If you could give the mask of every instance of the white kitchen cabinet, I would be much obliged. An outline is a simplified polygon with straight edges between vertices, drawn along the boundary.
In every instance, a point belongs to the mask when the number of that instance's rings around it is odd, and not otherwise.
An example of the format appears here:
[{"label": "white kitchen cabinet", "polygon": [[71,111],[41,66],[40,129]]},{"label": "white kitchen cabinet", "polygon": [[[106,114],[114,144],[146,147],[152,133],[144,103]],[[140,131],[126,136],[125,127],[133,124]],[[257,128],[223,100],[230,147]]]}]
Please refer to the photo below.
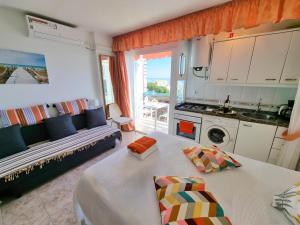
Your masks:
[{"label": "white kitchen cabinet", "polygon": [[279,83],[284,64],[286,58],[292,35],[292,32],[283,32],[285,33],[267,34],[269,35],[257,36],[256,38],[250,69],[248,77],[247,83],[267,83],[274,84]]},{"label": "white kitchen cabinet", "polygon": [[300,65],[299,61],[300,57],[300,31],[294,31],[292,34],[292,38],[287,57],[285,63],[283,71],[281,78],[280,83],[289,84],[297,84],[299,80],[300,76]]},{"label": "white kitchen cabinet", "polygon": [[250,38],[245,38],[233,40],[232,43],[232,47],[229,67],[228,74],[227,82],[232,83],[244,83],[246,82],[250,66],[251,60],[252,55],[255,41],[255,37],[248,37]]},{"label": "white kitchen cabinet", "polygon": [[288,128],[284,127],[278,127],[276,132],[275,137],[273,142],[271,151],[269,155],[268,162],[274,164],[276,164],[280,155],[281,152],[283,148],[286,143],[286,141],[282,136],[283,131],[284,131]]},{"label": "white kitchen cabinet", "polygon": [[280,149],[276,149],[272,148],[268,159],[267,162],[272,164],[276,164],[279,157],[281,151]]},{"label": "white kitchen cabinet", "polygon": [[278,138],[274,138],[274,139],[273,143],[272,148],[278,149],[282,149],[284,145],[286,142],[284,139]]},{"label": "white kitchen cabinet", "polygon": [[277,127],[275,126],[256,123],[240,121],[238,133],[235,148],[234,153],[240,155],[254,159],[266,162],[268,158],[276,131]]},{"label": "white kitchen cabinet", "polygon": [[210,76],[210,80],[213,82],[226,82],[227,78],[228,69],[230,60],[230,57],[232,45],[232,41],[224,41],[222,42],[218,42],[214,43],[212,60],[211,67]]},{"label": "white kitchen cabinet", "polygon": [[278,161],[280,154],[286,142],[284,139],[276,138],[274,138],[274,140],[271,151],[268,158],[268,162],[274,164]]}]

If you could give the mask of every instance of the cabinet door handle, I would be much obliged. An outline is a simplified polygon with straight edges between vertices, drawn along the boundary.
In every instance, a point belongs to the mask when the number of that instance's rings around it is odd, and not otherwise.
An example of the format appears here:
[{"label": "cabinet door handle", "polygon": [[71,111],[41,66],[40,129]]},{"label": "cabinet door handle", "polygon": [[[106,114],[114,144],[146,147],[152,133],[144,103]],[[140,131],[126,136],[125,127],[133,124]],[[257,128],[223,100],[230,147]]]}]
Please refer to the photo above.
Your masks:
[{"label": "cabinet door handle", "polygon": [[243,124],[243,126],[248,127],[252,127],[252,125],[248,124]]},{"label": "cabinet door handle", "polygon": [[224,80],[224,78],[217,78],[217,80]]},{"label": "cabinet door handle", "polygon": [[269,81],[276,81],[278,79],[271,78],[267,78],[264,80]]},{"label": "cabinet door handle", "polygon": [[286,77],[285,81],[297,81],[297,79],[287,78]]},{"label": "cabinet door handle", "polygon": [[240,80],[237,78],[231,78],[231,80]]}]

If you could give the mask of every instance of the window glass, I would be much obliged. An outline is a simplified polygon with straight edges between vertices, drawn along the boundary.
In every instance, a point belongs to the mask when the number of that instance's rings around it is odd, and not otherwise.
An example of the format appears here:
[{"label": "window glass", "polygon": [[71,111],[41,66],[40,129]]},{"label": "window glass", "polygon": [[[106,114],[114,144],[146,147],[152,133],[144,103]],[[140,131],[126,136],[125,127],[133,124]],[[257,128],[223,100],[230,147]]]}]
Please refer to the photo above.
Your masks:
[{"label": "window glass", "polygon": [[103,85],[105,101],[106,105],[113,103],[114,103],[114,97],[112,84],[111,80],[111,76],[109,67],[109,63],[110,57],[108,56],[101,56],[101,62],[103,81]]}]

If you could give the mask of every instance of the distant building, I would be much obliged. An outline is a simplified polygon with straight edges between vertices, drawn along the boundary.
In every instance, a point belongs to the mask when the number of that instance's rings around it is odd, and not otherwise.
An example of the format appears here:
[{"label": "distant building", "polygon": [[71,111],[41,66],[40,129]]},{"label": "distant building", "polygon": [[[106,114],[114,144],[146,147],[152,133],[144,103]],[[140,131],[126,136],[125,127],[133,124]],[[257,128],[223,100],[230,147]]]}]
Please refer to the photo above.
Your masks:
[{"label": "distant building", "polygon": [[161,86],[167,87],[168,85],[168,81],[166,80],[157,80],[155,81],[156,85]]}]

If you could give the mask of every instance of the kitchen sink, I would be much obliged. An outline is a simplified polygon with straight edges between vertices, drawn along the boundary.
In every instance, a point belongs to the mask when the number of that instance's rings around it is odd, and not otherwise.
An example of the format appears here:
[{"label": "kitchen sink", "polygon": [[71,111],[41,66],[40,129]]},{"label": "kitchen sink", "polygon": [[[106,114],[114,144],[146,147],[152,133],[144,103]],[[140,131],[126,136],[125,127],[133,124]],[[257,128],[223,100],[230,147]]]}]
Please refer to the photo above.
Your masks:
[{"label": "kitchen sink", "polygon": [[263,120],[274,120],[277,118],[273,115],[268,114],[253,112],[245,112],[240,114],[242,115],[242,116],[254,119]]},{"label": "kitchen sink", "polygon": [[227,112],[225,114],[223,110],[216,110],[215,112],[219,114],[232,115],[236,115],[237,113],[237,112],[233,110],[230,110]]}]

